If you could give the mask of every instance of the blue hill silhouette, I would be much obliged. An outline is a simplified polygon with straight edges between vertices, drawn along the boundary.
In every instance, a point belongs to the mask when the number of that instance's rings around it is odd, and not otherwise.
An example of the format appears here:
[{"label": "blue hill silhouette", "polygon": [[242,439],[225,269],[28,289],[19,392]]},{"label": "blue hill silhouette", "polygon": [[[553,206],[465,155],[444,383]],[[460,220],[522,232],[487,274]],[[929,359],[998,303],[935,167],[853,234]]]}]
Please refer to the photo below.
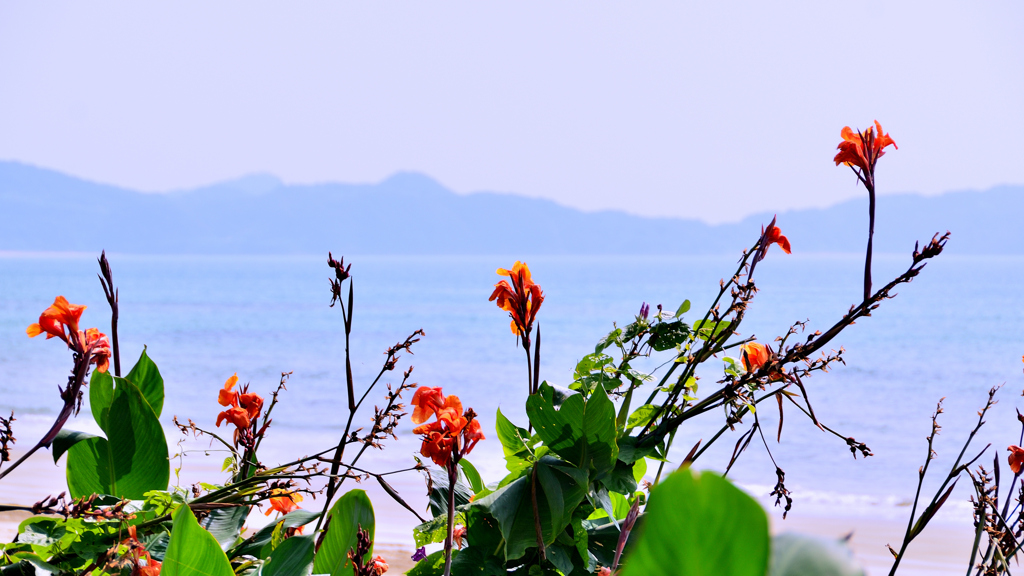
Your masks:
[{"label": "blue hill silhouette", "polygon": [[[271,175],[256,175],[196,189],[164,193],[144,193],[91,182],[53,171],[14,162],[0,162],[0,204],[4,216],[0,232],[0,251],[72,251],[153,254],[320,254],[332,249],[337,254],[732,254],[752,243],[762,224],[769,222],[773,214],[755,214],[738,223],[712,226],[696,220],[642,217],[614,211],[584,212],[546,200],[489,192],[458,195],[426,176],[401,172],[377,184],[348,184],[286,185]],[[929,197],[909,194],[880,196],[876,229],[876,251],[904,253],[936,232],[952,231],[949,253],[974,254],[1024,254],[1024,186],[1002,186],[982,192],[955,192]],[[779,214],[779,225],[800,252],[862,252],[867,235],[867,195],[826,209],[798,210]]]}]

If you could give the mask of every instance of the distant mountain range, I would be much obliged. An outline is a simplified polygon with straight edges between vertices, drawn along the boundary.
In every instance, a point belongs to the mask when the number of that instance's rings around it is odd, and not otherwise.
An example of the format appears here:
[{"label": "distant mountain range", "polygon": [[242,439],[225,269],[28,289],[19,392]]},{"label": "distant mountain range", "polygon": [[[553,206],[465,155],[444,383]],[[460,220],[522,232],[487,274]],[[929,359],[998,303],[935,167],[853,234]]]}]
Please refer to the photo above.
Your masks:
[{"label": "distant mountain range", "polygon": [[[378,184],[285,185],[273,176],[256,175],[192,190],[163,193],[144,193],[83,180],[68,175],[15,162],[0,162],[0,251],[69,251],[156,254],[322,254],[331,249],[336,254],[500,254],[523,255],[558,254],[714,254],[735,252],[751,244],[761,225],[770,221],[772,214],[753,215],[736,224],[710,225],[694,220],[640,217],[614,211],[584,212],[545,200],[488,192],[456,194],[423,174],[399,173]],[[929,197],[908,194],[879,197],[875,251],[904,253],[912,250],[915,240],[927,240],[936,232],[952,231],[949,253],[974,254],[1024,254],[1024,186],[1002,186],[982,192],[955,192]],[[779,214],[779,224],[798,252],[862,253],[866,239],[868,198],[864,197],[824,209],[798,210]]]}]

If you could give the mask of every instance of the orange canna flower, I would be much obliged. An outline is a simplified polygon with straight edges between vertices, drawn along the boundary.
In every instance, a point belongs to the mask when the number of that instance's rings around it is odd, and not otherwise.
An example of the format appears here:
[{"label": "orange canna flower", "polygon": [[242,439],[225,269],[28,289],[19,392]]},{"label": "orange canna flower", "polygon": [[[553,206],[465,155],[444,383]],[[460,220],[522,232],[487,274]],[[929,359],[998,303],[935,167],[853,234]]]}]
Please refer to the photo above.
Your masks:
[{"label": "orange canna flower", "polygon": [[479,441],[485,439],[479,420],[475,419],[470,421],[463,431],[464,446],[463,450],[463,454],[469,454],[471,451]]},{"label": "orange canna flower", "polygon": [[771,244],[776,244],[787,254],[791,254],[791,246],[787,237],[781,234],[780,229],[774,225],[774,219],[766,231],[762,228],[762,236],[766,244],[765,252]]},{"label": "orange canna flower", "polygon": [[1006,449],[1011,453],[1008,457],[1008,462],[1011,469],[1015,474],[1019,474],[1024,464],[1024,448],[1015,445],[1011,445]]},{"label": "orange canna flower", "polygon": [[411,403],[415,408],[411,419],[414,424],[420,424],[424,422],[432,416],[436,414],[439,409],[443,408],[445,404],[445,400],[440,387],[431,387],[421,386],[414,394]]},{"label": "orange canna flower", "polygon": [[237,406],[236,394],[232,389],[238,381],[237,372],[228,378],[222,390],[219,391],[218,402],[221,406]]},{"label": "orange canna flower", "polygon": [[239,395],[239,407],[240,407],[246,410],[250,420],[256,420],[259,416],[263,406],[263,398],[255,393],[243,393]]},{"label": "orange canna flower", "polygon": [[457,545],[460,550],[463,548],[463,538],[465,537],[466,531],[465,526],[459,525],[454,528],[452,535],[453,542]]},{"label": "orange canna flower", "polygon": [[454,395],[446,396],[444,406],[436,412],[439,421],[447,425],[447,429],[451,434],[456,435],[460,432],[466,424],[467,420],[463,415],[463,408],[460,399]]},{"label": "orange canna flower", "polygon": [[512,319],[510,326],[513,333],[528,340],[536,315],[544,300],[543,294],[539,286],[533,282],[528,266],[520,261],[516,261],[511,271],[501,268],[497,269],[496,273],[510,278],[511,284],[505,280],[501,280],[496,284],[489,301],[496,301],[498,307],[508,312]]},{"label": "orange canna flower", "polygon": [[217,417],[216,426],[220,427],[221,423],[226,420],[240,429],[246,429],[250,427],[251,421],[248,413],[245,409],[238,407],[232,407],[227,410],[220,412]]},{"label": "orange canna flower", "polygon": [[381,576],[383,574],[388,571],[389,567],[387,563],[383,557],[378,555],[372,560],[372,569],[377,576]]},{"label": "orange canna flower", "polygon": [[110,343],[106,335],[102,333],[96,328],[88,328],[84,334],[79,332],[79,341],[85,346],[87,350],[91,350],[91,358],[90,363],[95,363],[97,372],[108,372],[110,355],[112,355]]},{"label": "orange canna flower", "polygon": [[873,174],[875,164],[880,157],[884,155],[884,149],[890,145],[898,149],[894,141],[889,135],[884,133],[879,122],[875,119],[874,128],[870,127],[862,132],[853,130],[848,126],[843,128],[841,132],[842,141],[837,147],[839,151],[834,159],[837,166],[842,163],[852,167],[859,168],[865,176]]},{"label": "orange canna flower", "polygon": [[58,296],[52,305],[40,315],[38,323],[32,324],[25,330],[29,337],[35,337],[45,332],[47,340],[53,337],[60,338],[70,345],[68,338],[65,333],[65,327],[73,333],[78,333],[78,323],[82,314],[87,306],[70,304],[63,296]]},{"label": "orange canna flower", "polygon": [[[424,409],[419,418],[425,419],[431,412],[436,417],[435,421],[424,423],[413,429],[414,433],[422,436],[421,454],[429,458],[439,466],[447,468],[452,462],[453,458],[457,460],[469,453],[478,441],[484,439],[479,422],[475,418],[475,414],[471,409],[464,411],[461,401],[455,394],[444,398],[441,387],[432,388],[420,387],[414,396],[413,404],[417,406],[417,411]],[[417,422],[418,418],[414,415],[413,421]]]},{"label": "orange canna flower", "polygon": [[270,508],[264,514],[268,516],[275,511],[283,515],[287,514],[299,508],[298,503],[304,499],[301,494],[280,489],[275,489],[273,493],[283,495],[270,498],[269,500]]},{"label": "orange canna flower", "polygon": [[228,378],[218,395],[218,404],[230,408],[218,414],[216,424],[219,428],[222,421],[227,420],[240,429],[247,429],[259,416],[263,406],[263,398],[255,393],[240,392],[232,390],[238,381],[237,373]]},{"label": "orange canna flower", "polygon": [[771,353],[770,349],[765,345],[755,342],[745,344],[741,345],[742,362],[745,368],[748,372],[756,370],[760,368],[769,360]]}]

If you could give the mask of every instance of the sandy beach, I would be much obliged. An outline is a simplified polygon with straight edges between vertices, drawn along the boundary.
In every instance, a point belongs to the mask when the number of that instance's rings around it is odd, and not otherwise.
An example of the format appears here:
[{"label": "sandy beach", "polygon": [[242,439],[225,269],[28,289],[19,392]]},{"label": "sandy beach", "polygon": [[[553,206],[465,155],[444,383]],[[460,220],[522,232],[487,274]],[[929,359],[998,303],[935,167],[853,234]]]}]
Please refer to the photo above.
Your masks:
[{"label": "sandy beach", "polygon": [[[887,575],[893,560],[885,544],[898,548],[906,526],[906,520],[867,515],[831,516],[791,513],[785,521],[771,508],[769,512],[773,533],[796,532],[827,538],[840,539],[852,533],[849,543],[856,558],[864,565],[869,576]],[[957,523],[934,522],[911,545],[898,573],[907,576],[962,574],[965,570],[973,535],[969,520]],[[411,528],[418,523],[415,517],[387,496],[374,481],[360,484],[352,483],[349,488],[365,488],[373,501],[377,520],[376,551],[386,558],[393,573],[403,573],[413,566],[410,557],[413,552]],[[55,495],[65,490],[63,461],[55,466],[48,450],[41,450],[0,483],[0,503],[30,506],[47,495]],[[215,458],[188,457],[178,480],[182,486],[221,475]],[[425,508],[425,492],[417,475],[413,474],[396,478],[394,485],[417,511]],[[15,536],[19,522],[28,517],[29,512],[0,512],[0,538],[7,543]],[[246,524],[249,529],[257,529],[272,519],[255,509]],[[308,498],[303,504],[304,508],[317,509],[317,501]],[[172,468],[172,484],[176,483]]]}]

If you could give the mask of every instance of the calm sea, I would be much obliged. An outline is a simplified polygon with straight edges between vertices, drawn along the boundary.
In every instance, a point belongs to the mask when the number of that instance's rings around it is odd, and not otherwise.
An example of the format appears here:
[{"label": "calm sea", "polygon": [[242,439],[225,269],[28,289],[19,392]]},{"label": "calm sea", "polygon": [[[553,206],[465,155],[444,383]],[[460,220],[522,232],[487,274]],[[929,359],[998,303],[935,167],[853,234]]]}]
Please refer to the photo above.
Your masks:
[{"label": "calm sea", "polygon": [[[859,322],[833,342],[846,348],[846,364],[806,382],[819,419],[834,428],[870,445],[875,457],[854,460],[843,442],[819,430],[793,410],[787,411],[781,445],[774,441],[777,411],[766,404],[761,413],[771,448],[796,498],[795,511],[818,504],[894,507],[912,497],[935,402],[946,396],[932,490],[972,424],[990,386],[1006,384],[977,446],[992,442],[986,461],[1020,439],[1013,407],[1022,405],[1024,337],[1024,257],[941,257],[869,318]],[[257,391],[270,392],[283,371],[294,372],[274,416],[273,438],[266,461],[317,451],[335,442],[345,420],[343,344],[340,310],[329,308],[328,268],[325,257],[153,257],[110,255],[115,279],[120,292],[122,360],[128,367],[145,345],[165,378],[166,400],[163,419],[173,442],[172,414],[212,428],[217,411],[216,392],[233,372]],[[525,356],[509,330],[507,316],[487,300],[499,267],[511,267],[514,257],[351,257],[356,294],[353,358],[357,381],[365,383],[377,372],[386,349],[421,327],[427,334],[400,366],[415,365],[414,381],[457,394],[480,414],[486,430],[492,430],[496,408],[524,426]],[[735,268],[735,257],[559,257],[525,257],[547,297],[538,317],[543,335],[541,376],[552,383],[567,385],[575,364],[613,325],[631,322],[643,301],[673,310],[686,298],[692,301],[691,321],[710,303],[720,280]],[[0,254],[0,412],[15,411],[19,444],[27,448],[59,407],[57,387],[65,382],[71,358],[58,342],[26,338],[25,329],[58,294],[89,306],[82,323],[108,331],[109,319],[93,256]],[[828,328],[859,297],[861,255],[784,255],[775,249],[757,268],[759,292],[741,332],[769,341],[795,321],[809,320],[808,330]],[[774,484],[774,470],[761,442],[754,442],[730,475],[756,492]],[[714,412],[680,430],[674,452],[678,460],[697,440],[711,438],[723,418]],[[402,466],[419,446],[405,420],[398,444],[367,462],[377,466]],[[500,447],[491,435],[471,456],[491,482],[503,473]],[[722,469],[748,419],[705,455],[699,467]],[[909,255],[877,257],[874,274],[878,285],[907,267]],[[94,430],[87,411],[68,427]],[[717,366],[712,362],[700,392],[712,389]]]}]

